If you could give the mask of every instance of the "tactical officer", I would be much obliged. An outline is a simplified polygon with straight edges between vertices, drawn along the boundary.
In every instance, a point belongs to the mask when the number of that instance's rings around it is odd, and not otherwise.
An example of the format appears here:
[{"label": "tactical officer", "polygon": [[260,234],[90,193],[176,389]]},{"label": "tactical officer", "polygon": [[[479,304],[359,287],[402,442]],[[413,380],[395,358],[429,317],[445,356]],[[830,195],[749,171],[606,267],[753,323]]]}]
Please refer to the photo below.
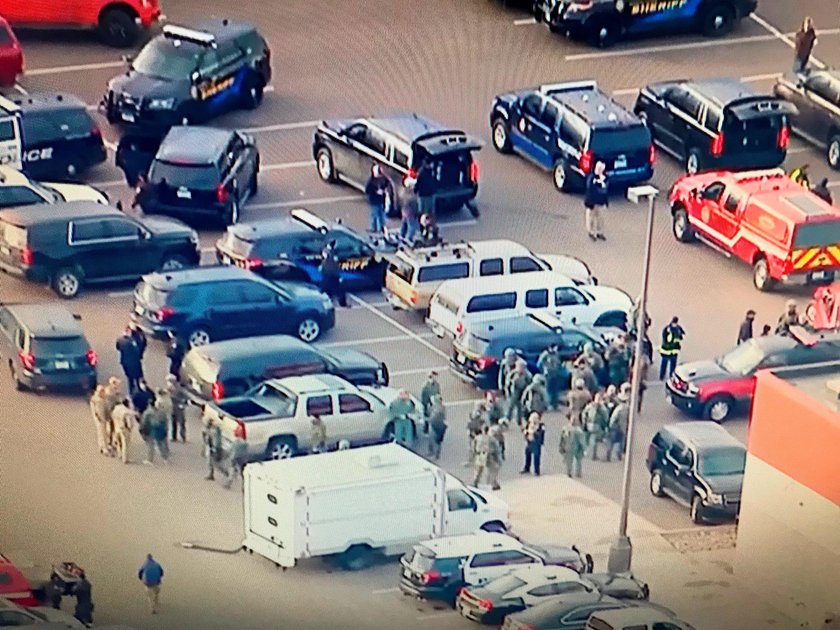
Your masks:
[{"label": "tactical officer", "polygon": [[528,417],[535,412],[541,416],[548,409],[548,402],[545,384],[545,380],[543,374],[538,374],[533,377],[531,384],[524,390],[522,399],[525,412]]},{"label": "tactical officer", "polygon": [[560,451],[564,456],[567,474],[570,477],[575,476],[579,478],[582,476],[582,462],[586,448],[585,443],[586,439],[579,419],[569,416],[566,423],[561,430],[560,445]]},{"label": "tactical officer", "polygon": [[388,408],[389,421],[393,423],[394,437],[395,441],[409,448],[413,448],[414,438],[414,424],[412,418],[416,416],[417,410],[408,390],[404,389],[399,391],[398,397],[391,402]]},{"label": "tactical officer", "polygon": [[591,456],[594,461],[598,459],[597,451],[598,445],[605,439],[609,426],[609,421],[610,417],[606,406],[603,401],[603,393],[597,392],[591,402],[587,404],[582,413],[583,427],[585,431]]},{"label": "tactical officer", "polygon": [[523,402],[523,396],[526,389],[531,383],[532,377],[527,367],[527,363],[523,360],[519,359],[514,370],[509,374],[504,391],[508,401],[508,407],[507,418],[509,422],[516,422],[521,426],[526,421],[525,408]]},{"label": "tactical officer", "polygon": [[663,327],[660,350],[661,357],[659,375],[659,380],[663,380],[666,376],[670,377],[673,373],[677,363],[682,341],[685,336],[685,332],[679,323],[679,318],[675,315],[664,329]]},{"label": "tactical officer", "polygon": [[436,371],[431,371],[428,375],[427,380],[420,392],[420,400],[423,411],[424,419],[428,425],[428,420],[431,408],[433,396],[441,396],[441,390],[440,385],[437,379],[438,375]]},{"label": "tactical officer", "polygon": [[791,326],[796,326],[800,324],[800,317],[797,310],[797,306],[795,300],[788,300],[786,303],[786,308],[784,313],[780,316],[775,330],[775,334],[780,335],[789,335]]},{"label": "tactical officer", "polygon": [[582,411],[592,399],[592,394],[586,389],[584,379],[576,379],[573,384],[573,389],[568,392],[566,398],[568,407],[567,416],[573,419],[580,421]]},{"label": "tactical officer", "polygon": [[478,486],[482,476],[486,475],[487,481],[491,486],[493,490],[497,490],[501,488],[498,482],[498,474],[501,463],[501,456],[498,442],[489,434],[489,427],[485,425],[474,441],[474,449],[475,477],[473,485]]},{"label": "tactical officer", "polygon": [[540,354],[536,364],[544,377],[548,404],[551,409],[556,409],[559,403],[561,390],[567,384],[565,380],[568,376],[559,353],[559,345],[553,344]]},{"label": "tactical officer", "polygon": [[608,448],[606,458],[607,461],[611,461],[613,452],[616,451],[618,460],[622,461],[626,447],[626,436],[629,422],[630,404],[630,383],[623,383],[620,389],[617,398],[618,402],[611,415],[608,433]]},{"label": "tactical officer", "polygon": [[509,374],[514,370],[518,358],[513,348],[505,348],[503,355],[503,359],[498,372],[497,389],[504,394]]}]

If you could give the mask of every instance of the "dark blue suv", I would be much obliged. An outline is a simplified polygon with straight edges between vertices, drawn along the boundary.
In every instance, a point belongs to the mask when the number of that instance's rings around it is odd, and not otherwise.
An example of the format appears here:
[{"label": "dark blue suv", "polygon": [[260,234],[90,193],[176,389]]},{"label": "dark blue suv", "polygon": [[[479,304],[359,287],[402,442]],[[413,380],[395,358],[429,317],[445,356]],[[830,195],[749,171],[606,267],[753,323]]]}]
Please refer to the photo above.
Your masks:
[{"label": "dark blue suv", "polygon": [[626,187],[646,181],[652,176],[655,154],[650,132],[640,119],[599,89],[594,81],[552,84],[500,94],[495,97],[490,114],[490,123],[494,148],[503,153],[517,153],[552,173],[555,186],[562,191],[580,190],[597,161],[604,161],[612,187]]},{"label": "dark blue suv", "polygon": [[300,283],[272,283],[247,270],[229,266],[217,266],[156,273],[145,275],[135,290],[133,319],[143,331],[157,338],[165,338],[171,331],[193,347],[224,339],[279,334],[292,334],[307,342],[313,341],[335,325],[334,307],[330,298],[313,286]]}]

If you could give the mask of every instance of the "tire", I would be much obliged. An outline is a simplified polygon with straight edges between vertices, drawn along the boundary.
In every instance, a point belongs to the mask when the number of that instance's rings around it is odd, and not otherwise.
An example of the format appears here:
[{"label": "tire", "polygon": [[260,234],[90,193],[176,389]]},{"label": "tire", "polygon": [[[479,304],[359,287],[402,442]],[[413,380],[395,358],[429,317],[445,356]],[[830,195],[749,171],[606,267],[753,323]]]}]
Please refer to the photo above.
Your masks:
[{"label": "tire", "polygon": [[275,460],[288,459],[297,454],[297,444],[295,439],[291,437],[277,437],[270,440],[266,449],[266,459],[271,460]]},{"label": "tire", "polygon": [[753,264],[753,283],[756,289],[760,291],[765,292],[772,290],[775,286],[776,282],[770,275],[769,267],[766,258],[763,256],[759,256]]},{"label": "tire", "polygon": [[695,494],[692,498],[690,506],[690,517],[693,523],[698,525],[704,523],[702,504],[702,501],[699,495]]},{"label": "tire", "polygon": [[183,256],[176,254],[168,254],[163,257],[160,267],[160,271],[172,271],[182,269],[190,265],[188,262]]},{"label": "tire", "polygon": [[247,80],[247,89],[243,92],[242,99],[242,106],[244,109],[253,110],[257,108],[262,102],[264,94],[264,86],[261,79],[258,75],[252,73]]},{"label": "tire", "polygon": [[466,208],[472,217],[476,219],[480,217],[480,210],[474,200],[471,201],[464,204]]},{"label": "tire", "polygon": [[190,331],[190,332],[187,336],[187,342],[189,349],[206,345],[212,341],[209,331],[203,327],[196,327]]},{"label": "tire", "polygon": [[259,189],[258,176],[258,170],[255,170],[249,183],[249,193],[250,197],[255,197],[257,194]]},{"label": "tire", "polygon": [[226,211],[224,221],[226,226],[234,225],[238,223],[240,219],[240,213],[241,213],[239,200],[232,194],[233,199],[232,199],[229,207]]},{"label": "tire", "polygon": [[348,571],[359,571],[368,568],[374,564],[376,556],[375,552],[367,545],[354,545],[341,554],[340,561],[341,567]]},{"label": "tire", "polygon": [[63,299],[72,299],[76,297],[81,289],[82,275],[78,269],[69,267],[65,267],[58,270],[53,276],[51,284],[54,291]]},{"label": "tire", "polygon": [[621,33],[621,25],[618,20],[610,19],[597,19],[588,24],[586,28],[586,41],[591,45],[600,48],[607,48],[613,46],[618,40]]},{"label": "tire", "polygon": [[826,156],[827,161],[830,167],[835,170],[840,170],[840,135],[832,135],[827,145]]},{"label": "tire", "polygon": [[300,339],[306,342],[313,342],[321,335],[321,326],[318,318],[312,315],[308,315],[301,320],[296,328],[296,336]]},{"label": "tire", "polygon": [[322,181],[329,183],[335,183],[337,180],[334,168],[334,164],[332,155],[329,149],[325,147],[320,147],[316,152],[316,167],[318,174]]},{"label": "tire", "polygon": [[565,192],[569,191],[571,187],[570,183],[569,170],[565,161],[563,160],[559,160],[555,164],[552,173],[553,180],[555,187],[558,191]]},{"label": "tire", "polygon": [[720,37],[725,35],[733,30],[735,22],[735,14],[732,8],[722,3],[711,6],[705,10],[701,17],[700,22],[701,33],[708,37]]},{"label": "tire", "polygon": [[492,125],[492,139],[494,148],[500,153],[507,154],[511,152],[511,146],[509,128],[507,122],[502,118],[497,118]]},{"label": "tire", "polygon": [[701,152],[696,147],[688,150],[685,160],[685,169],[687,174],[693,175],[699,172],[703,169]]},{"label": "tire", "polygon": [[649,489],[652,495],[656,497],[663,497],[666,495],[662,489],[662,478],[661,471],[657,469],[654,469],[651,474],[649,485]]},{"label": "tire", "polygon": [[140,27],[135,21],[135,15],[123,8],[112,8],[103,12],[100,16],[98,26],[99,33],[101,38],[107,45],[118,48],[126,48],[132,46],[138,40],[140,33]]},{"label": "tire", "polygon": [[720,423],[724,421],[730,417],[733,410],[734,402],[729,396],[723,395],[717,395],[708,400],[703,407],[702,414],[704,418]]},{"label": "tire", "polygon": [[689,222],[686,210],[682,207],[678,207],[673,211],[672,226],[672,232],[677,241],[684,243],[689,243],[695,241],[695,234]]}]

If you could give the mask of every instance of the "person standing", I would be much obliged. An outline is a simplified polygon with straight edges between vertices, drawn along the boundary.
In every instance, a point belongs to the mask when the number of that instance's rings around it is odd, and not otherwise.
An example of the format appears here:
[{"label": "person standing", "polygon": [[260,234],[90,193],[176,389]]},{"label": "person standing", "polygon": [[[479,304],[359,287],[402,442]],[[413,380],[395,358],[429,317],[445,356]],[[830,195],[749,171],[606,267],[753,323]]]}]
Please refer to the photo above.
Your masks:
[{"label": "person standing", "polygon": [[609,425],[609,413],[606,406],[603,401],[603,393],[597,392],[591,402],[587,404],[582,413],[582,422],[588,443],[588,447],[593,461],[598,460],[597,450],[599,444],[603,441],[606,436]]},{"label": "person standing", "polygon": [[109,445],[107,437],[107,427],[109,420],[107,409],[106,392],[106,387],[102,385],[98,385],[95,389],[93,394],[89,402],[92,416],[95,424],[97,439],[97,443],[100,454],[109,455]]},{"label": "person standing", "polygon": [[505,396],[506,387],[508,378],[515,368],[518,358],[514,349],[512,348],[506,348],[503,353],[503,358],[498,370],[497,389]]},{"label": "person standing", "polygon": [[737,340],[737,344],[739,345],[753,338],[754,335],[753,328],[756,313],[757,312],[751,309],[746,312],[745,318],[740,325],[739,328]]},{"label": "person standing", "polygon": [[532,412],[529,416],[527,424],[523,431],[526,442],[525,455],[525,462],[521,474],[529,474],[531,471],[531,466],[533,461],[534,474],[539,477],[541,473],[541,454],[544,443],[545,433],[545,427],[540,413]]},{"label": "person standing", "polygon": [[244,469],[248,462],[247,447],[246,441],[240,436],[236,436],[231,443],[230,452],[230,470],[227,480],[224,485],[226,489],[230,488],[234,478],[238,476],[241,481],[241,488],[244,492]]},{"label": "person standing", "polygon": [[483,421],[492,426],[492,425],[496,424],[504,417],[505,411],[496,394],[494,391],[486,391],[482,407]]},{"label": "person standing", "polygon": [[609,383],[617,387],[627,381],[629,364],[627,357],[626,344],[625,336],[619,335],[613,342],[607,350],[606,359],[609,378]]},{"label": "person standing", "polygon": [[432,397],[428,419],[430,431],[429,456],[436,460],[440,459],[442,448],[442,443],[447,430],[446,415],[446,411],[441,396],[438,394]]},{"label": "person standing", "polygon": [[794,55],[793,72],[796,74],[807,74],[807,67],[814,47],[818,41],[812,18],[808,16],[804,18],[803,23],[799,30],[795,33],[794,42]]},{"label": "person standing", "polygon": [[482,476],[486,476],[486,480],[491,486],[493,490],[499,490],[498,475],[501,463],[501,456],[498,442],[489,434],[489,427],[485,425],[475,439],[475,477],[473,486],[478,486]]},{"label": "person standing", "polygon": [[134,391],[131,395],[131,399],[135,410],[140,414],[144,414],[147,409],[155,403],[155,395],[148,386],[145,380],[141,378],[137,381],[137,385]]},{"label": "person standing", "polygon": [[223,475],[227,477],[229,473],[223,463],[224,457],[221,434],[221,430],[213,416],[208,416],[206,428],[206,441],[208,457],[208,473],[204,480],[215,480],[215,471],[218,469]]},{"label": "person standing", "polygon": [[791,326],[798,326],[800,323],[800,319],[795,300],[791,300],[786,301],[785,311],[779,318],[775,332],[776,335],[789,335]]},{"label": "person standing", "polygon": [[541,372],[545,380],[545,387],[548,406],[552,409],[556,409],[559,405],[560,395],[564,385],[563,376],[564,369],[562,359],[559,353],[559,346],[556,344],[552,344],[539,355],[537,362],[537,367]]},{"label": "person standing", "polygon": [[609,184],[606,172],[606,166],[604,162],[599,160],[595,164],[593,172],[588,175],[586,180],[584,204],[586,209],[586,229],[591,240],[606,240],[603,230],[603,211],[609,206]]},{"label": "person standing", "polygon": [[525,408],[523,401],[525,391],[531,383],[532,377],[527,367],[527,363],[522,359],[518,359],[515,368],[509,375],[505,387],[505,392],[508,402],[507,418],[510,423],[516,421],[521,428],[526,421]]},{"label": "person standing", "polygon": [[164,569],[153,557],[151,553],[148,553],[145,561],[138,571],[138,578],[145,587],[150,609],[152,614],[157,614],[159,606],[159,601],[160,591],[164,574]]},{"label": "person standing", "polygon": [[73,594],[76,599],[76,603],[74,613],[74,617],[81,623],[89,627],[93,622],[93,617],[94,605],[92,601],[92,584],[87,580],[85,571],[80,571],[77,577],[78,578],[73,588]]},{"label": "person standing", "polygon": [[371,174],[365,186],[365,190],[370,210],[370,232],[376,234],[384,232],[386,216],[385,208],[386,200],[390,186],[390,181],[382,174],[380,164],[373,164],[371,168]]},{"label": "person standing", "polygon": [[833,198],[831,193],[829,189],[829,182],[828,178],[822,178],[818,184],[812,189],[812,192],[819,197],[824,201],[830,205],[833,205]]},{"label": "person standing", "polygon": [[346,292],[341,281],[340,266],[335,250],[336,244],[334,240],[328,243],[323,249],[319,266],[319,271],[321,275],[321,288],[331,299],[336,300],[341,307],[348,307]]},{"label": "person standing", "polygon": [[576,379],[573,384],[573,388],[568,392],[566,397],[568,409],[567,416],[575,420],[580,421],[582,412],[586,405],[590,403],[592,399],[592,394],[586,389],[584,379]]},{"label": "person standing", "polygon": [[583,381],[587,390],[591,393],[599,390],[599,382],[592,367],[590,359],[586,355],[582,354],[573,362],[572,379],[573,382],[579,379]]},{"label": "person standing", "polygon": [[561,431],[560,444],[560,451],[564,456],[567,474],[570,477],[575,476],[579,478],[582,476],[582,461],[586,450],[585,441],[585,436],[579,419],[576,419],[570,416]]},{"label": "person standing", "polygon": [[326,452],[327,448],[327,433],[325,424],[319,415],[312,415],[310,420],[311,430],[311,453],[316,454]]},{"label": "person standing", "polygon": [[440,385],[437,379],[438,375],[436,371],[431,371],[428,375],[426,383],[423,386],[420,393],[420,402],[423,410],[423,414],[426,425],[426,432],[428,432],[428,424],[432,403],[432,397],[441,395],[441,390]]},{"label": "person standing", "polygon": [[610,462],[615,451],[619,461],[622,461],[626,447],[626,436],[629,423],[630,403],[630,383],[623,383],[620,389],[617,398],[617,404],[613,410],[610,419],[608,433],[606,461]]},{"label": "person standing", "polygon": [[540,416],[546,412],[548,408],[548,400],[545,385],[545,381],[542,374],[538,374],[533,377],[531,384],[524,390],[522,399],[526,418],[528,418],[535,412]]},{"label": "person standing", "polygon": [[123,400],[124,396],[121,390],[121,381],[116,377],[109,377],[105,392],[105,406],[107,422],[105,426],[106,436],[106,443],[109,450],[109,454],[113,455],[116,451],[116,426],[113,416],[113,412],[117,405]]},{"label": "person standing", "polygon": [[399,391],[398,397],[391,402],[388,408],[388,412],[389,420],[393,425],[394,438],[396,442],[410,449],[414,448],[413,447],[415,435],[415,427],[413,419],[418,412],[409,392],[405,388]]},{"label": "person standing", "polygon": [[132,338],[137,346],[141,363],[144,357],[148,342],[145,334],[134,321],[130,321],[128,326],[131,338]]},{"label": "person standing", "polygon": [[663,380],[666,376],[670,377],[673,373],[678,361],[678,356],[681,349],[681,343],[685,336],[685,332],[679,323],[679,317],[673,316],[669,324],[662,329],[660,352],[661,357],[659,375],[659,380]]},{"label": "person standing", "polygon": [[188,398],[185,390],[178,380],[176,376],[169,374],[166,379],[167,383],[166,388],[169,397],[171,401],[171,441],[176,442],[180,433],[181,441],[186,443],[186,407],[188,402]]},{"label": "person standing", "polygon": [[167,385],[156,390],[156,399],[155,404],[161,411],[165,417],[167,432],[168,435],[170,427],[174,425],[173,412],[173,403],[170,390]]},{"label": "person standing", "polygon": [[463,467],[470,467],[475,465],[475,442],[476,436],[480,434],[485,424],[485,408],[486,404],[476,400],[474,404],[469,416],[467,425],[468,435],[468,456]]},{"label": "person standing", "polygon": [[140,432],[147,446],[147,458],[142,462],[146,465],[153,465],[156,447],[165,463],[168,461],[168,446],[166,442],[167,424],[165,415],[161,409],[155,404],[147,407],[141,417]]},{"label": "person standing", "polygon": [[137,424],[137,416],[134,410],[130,406],[130,401],[126,398],[117,405],[112,413],[114,428],[117,455],[125,465],[129,463],[129,452],[131,439],[134,429]]},{"label": "person standing", "polygon": [[420,233],[414,242],[416,246],[423,247],[434,247],[442,243],[442,239],[440,235],[440,230],[434,215],[428,213],[420,214]]},{"label": "person standing", "polygon": [[137,386],[138,382],[142,377],[142,373],[141,352],[135,340],[132,336],[131,329],[126,327],[121,337],[118,338],[115,345],[120,357],[120,364],[126,378],[129,393],[133,393]]},{"label": "person standing", "polygon": [[402,240],[408,243],[412,243],[415,235],[419,227],[419,210],[418,208],[419,200],[416,193],[416,183],[414,180],[406,179],[401,198],[400,208],[401,216],[401,222],[399,231],[399,235]]},{"label": "person standing", "polygon": [[414,187],[414,191],[417,198],[417,206],[418,216],[428,215],[435,218],[434,178],[432,167],[428,162],[424,162],[419,169]]},{"label": "person standing", "polygon": [[168,333],[169,341],[167,346],[166,355],[169,360],[169,374],[179,378],[180,371],[186,351],[186,345],[174,331],[170,330]]}]

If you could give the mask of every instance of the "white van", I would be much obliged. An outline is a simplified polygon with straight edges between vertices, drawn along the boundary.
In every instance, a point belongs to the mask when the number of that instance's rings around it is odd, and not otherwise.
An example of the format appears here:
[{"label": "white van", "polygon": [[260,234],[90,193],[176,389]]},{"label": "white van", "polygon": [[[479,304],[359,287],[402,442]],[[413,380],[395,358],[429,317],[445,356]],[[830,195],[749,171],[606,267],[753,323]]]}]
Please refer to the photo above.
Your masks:
[{"label": "white van", "polygon": [[487,278],[468,278],[444,282],[432,296],[427,322],[437,336],[456,337],[467,324],[471,326],[479,322],[532,313],[547,312],[570,324],[589,324],[597,326],[626,328],[627,315],[632,308],[632,301],[626,293],[616,288],[590,285],[577,285],[570,277],[551,271]]}]

